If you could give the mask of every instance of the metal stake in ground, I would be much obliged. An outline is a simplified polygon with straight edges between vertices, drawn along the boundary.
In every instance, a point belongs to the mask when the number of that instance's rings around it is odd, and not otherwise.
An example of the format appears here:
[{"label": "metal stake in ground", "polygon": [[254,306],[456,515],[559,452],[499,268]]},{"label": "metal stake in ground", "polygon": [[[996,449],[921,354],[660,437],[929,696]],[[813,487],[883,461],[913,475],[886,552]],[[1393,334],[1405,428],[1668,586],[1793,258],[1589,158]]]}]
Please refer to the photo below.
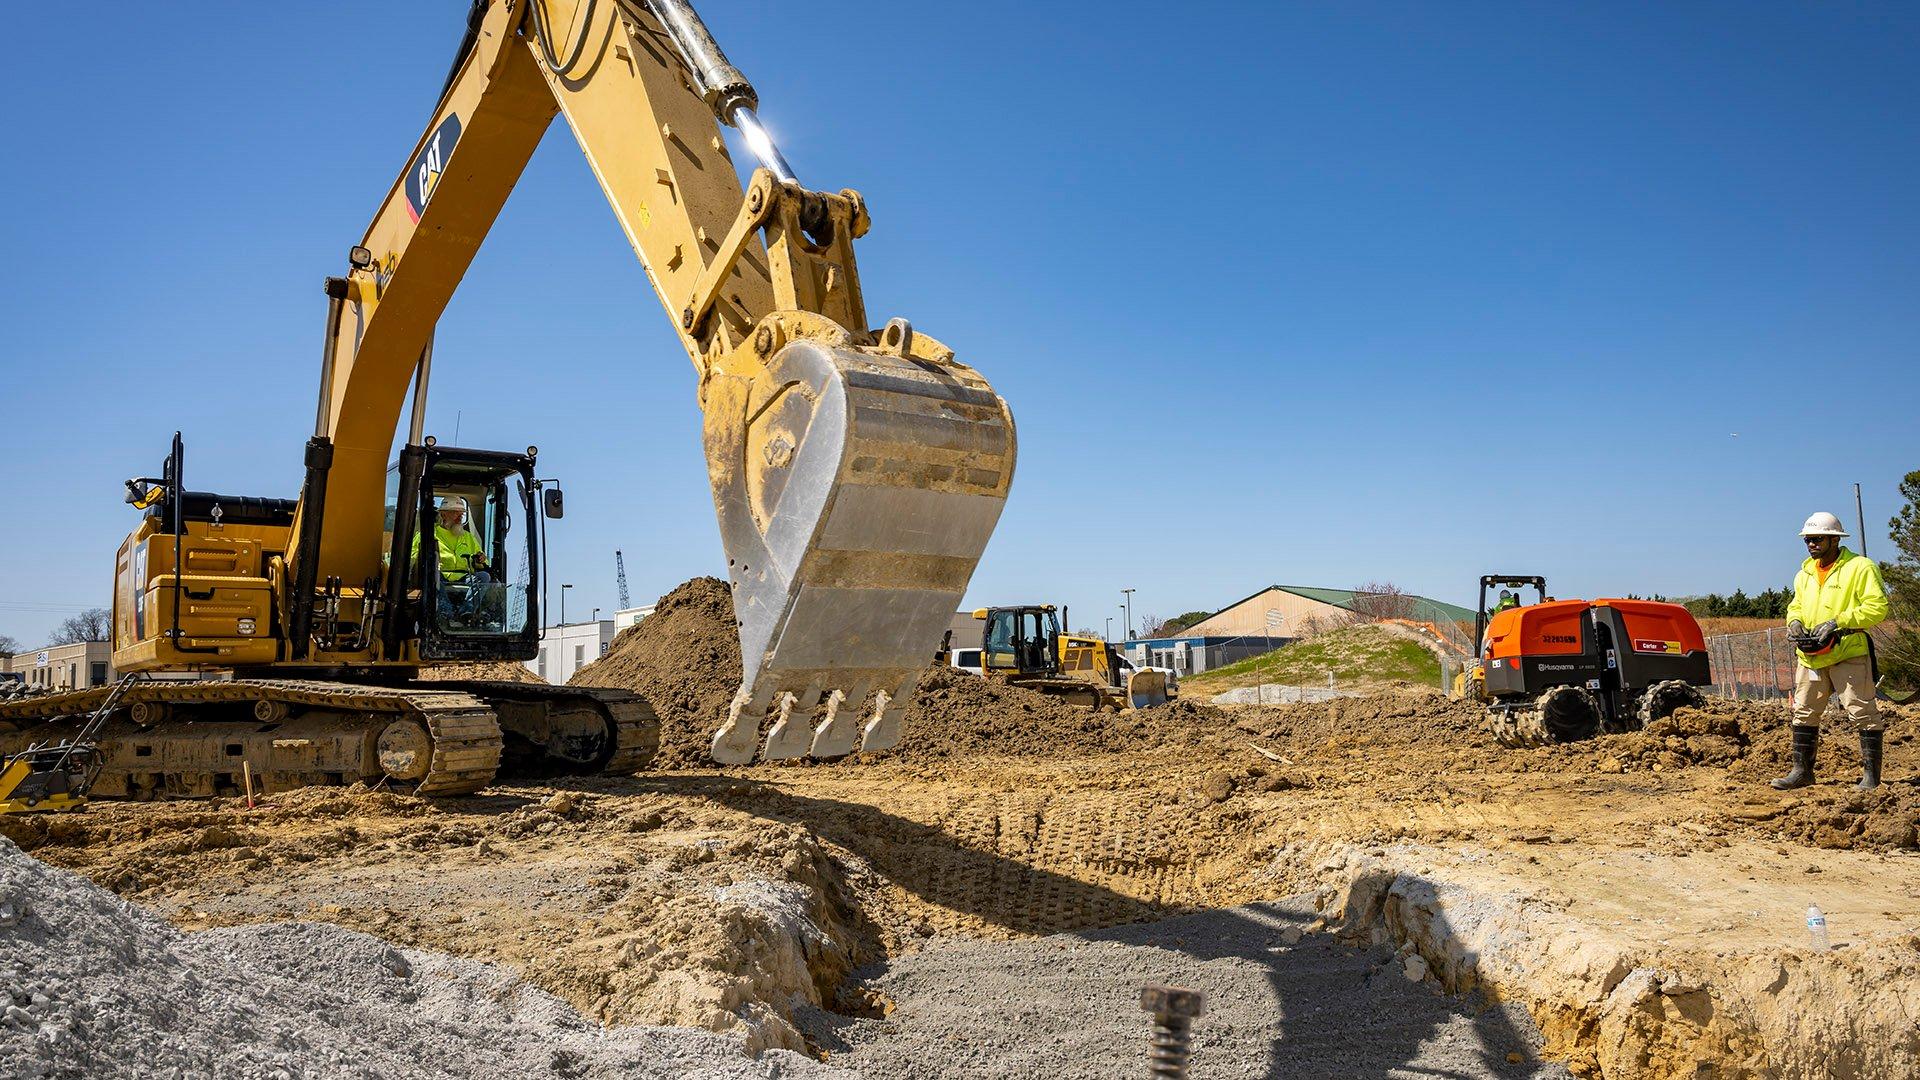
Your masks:
[{"label": "metal stake in ground", "polygon": [[1187,1067],[1191,1054],[1190,1042],[1192,1021],[1203,1014],[1205,995],[1202,991],[1154,984],[1143,987],[1140,996],[1141,1007],[1153,1016],[1153,1030],[1150,1051],[1150,1075],[1155,1078],[1169,1078],[1180,1080],[1188,1076]]}]

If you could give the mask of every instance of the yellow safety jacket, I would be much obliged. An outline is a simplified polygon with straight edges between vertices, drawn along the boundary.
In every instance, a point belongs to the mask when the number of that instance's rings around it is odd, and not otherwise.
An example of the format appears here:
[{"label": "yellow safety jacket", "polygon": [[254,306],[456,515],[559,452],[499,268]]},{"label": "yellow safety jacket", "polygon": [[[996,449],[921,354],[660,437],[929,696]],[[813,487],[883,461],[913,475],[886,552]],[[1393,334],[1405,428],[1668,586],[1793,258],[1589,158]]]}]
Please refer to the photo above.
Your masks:
[{"label": "yellow safety jacket", "polygon": [[[454,533],[436,523],[434,527],[441,575],[446,580],[457,580],[472,571],[472,557],[483,553],[482,544],[470,529]],[[412,547],[412,555],[418,559],[421,537],[416,535]]]},{"label": "yellow safety jacket", "polygon": [[[1822,584],[1815,558],[1806,558],[1794,582],[1794,594],[1787,610],[1787,621],[1800,621],[1809,631],[1830,619],[1843,629],[1866,630],[1886,619],[1888,603],[1878,564],[1843,547]],[[1869,654],[1864,634],[1850,634],[1842,636],[1830,651],[1817,655],[1798,654],[1801,665],[1816,670]]]}]

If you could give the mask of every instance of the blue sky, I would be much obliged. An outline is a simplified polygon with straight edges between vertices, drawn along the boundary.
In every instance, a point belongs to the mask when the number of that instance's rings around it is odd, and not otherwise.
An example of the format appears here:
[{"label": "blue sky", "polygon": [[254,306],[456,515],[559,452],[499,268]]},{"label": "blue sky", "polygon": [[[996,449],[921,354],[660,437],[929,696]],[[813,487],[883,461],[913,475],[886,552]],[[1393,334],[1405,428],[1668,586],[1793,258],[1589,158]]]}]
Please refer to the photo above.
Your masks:
[{"label": "blue sky", "polygon": [[[969,596],[973,603],[1055,601],[1098,629],[1134,586],[1136,615],[1216,608],[1273,581],[1343,588],[1374,579],[1462,602],[1483,570],[1547,573],[1561,595],[1756,589],[1786,582],[1797,558],[1796,525],[1815,508],[1851,514],[1851,483],[1863,484],[1876,555],[1900,475],[1920,467],[1920,309],[1919,9],[1896,5],[1191,4],[1171,23],[1162,4],[709,3],[707,21],[762,93],[764,115],[804,182],[865,193],[875,224],[858,251],[871,317],[906,316],[977,366],[1012,404],[1022,439],[1015,491]],[[70,610],[109,601],[112,553],[133,520],[119,481],[156,468],[175,427],[185,430],[191,485],[236,494],[295,495],[317,379],[325,274],[336,273],[428,117],[467,5],[444,3],[211,6],[192,16],[130,4],[84,58],[68,13],[45,5],[14,13],[17,54],[0,72],[10,110],[11,167],[0,173],[12,270],[1,296],[7,526],[0,529],[0,630],[33,645]],[[636,599],[724,566],[705,480],[690,368],[563,124],[555,124],[441,323],[428,430],[468,446],[542,446],[543,470],[566,480],[569,516],[552,534],[554,581],[575,583],[568,615],[614,606],[613,550],[623,549]]]}]

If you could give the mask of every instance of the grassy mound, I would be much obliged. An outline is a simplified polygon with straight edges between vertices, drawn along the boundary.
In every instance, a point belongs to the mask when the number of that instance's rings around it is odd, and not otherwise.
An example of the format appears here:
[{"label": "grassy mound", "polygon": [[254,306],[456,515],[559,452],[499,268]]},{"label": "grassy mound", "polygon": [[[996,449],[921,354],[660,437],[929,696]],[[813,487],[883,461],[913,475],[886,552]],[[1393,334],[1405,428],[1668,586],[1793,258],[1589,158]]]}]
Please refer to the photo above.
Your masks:
[{"label": "grassy mound", "polygon": [[1238,687],[1272,683],[1305,686],[1326,686],[1329,671],[1339,686],[1348,687],[1407,681],[1437,688],[1440,683],[1440,665],[1433,653],[1417,642],[1379,626],[1365,625],[1333,631],[1182,680],[1182,686],[1213,693]]}]

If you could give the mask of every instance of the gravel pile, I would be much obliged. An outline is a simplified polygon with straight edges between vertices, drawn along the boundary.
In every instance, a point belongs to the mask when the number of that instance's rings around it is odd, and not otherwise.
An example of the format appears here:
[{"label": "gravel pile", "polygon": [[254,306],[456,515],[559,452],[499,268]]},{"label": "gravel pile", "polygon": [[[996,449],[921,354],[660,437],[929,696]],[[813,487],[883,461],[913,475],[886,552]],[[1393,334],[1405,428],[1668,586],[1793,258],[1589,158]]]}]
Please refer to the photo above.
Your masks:
[{"label": "gravel pile", "polygon": [[639,1077],[774,1078],[851,1075],[788,1052],[771,1050],[756,1061],[745,1056],[740,1039],[687,1029],[649,1027],[599,1028],[561,1000],[489,965],[433,953],[396,949],[377,938],[321,923],[285,923],[184,933],[79,877],[44,865],[0,838],[0,1060],[7,1076],[24,1079],[216,1077],[267,1080],[332,1077],[465,1078],[560,1076],[581,1080]]}]

